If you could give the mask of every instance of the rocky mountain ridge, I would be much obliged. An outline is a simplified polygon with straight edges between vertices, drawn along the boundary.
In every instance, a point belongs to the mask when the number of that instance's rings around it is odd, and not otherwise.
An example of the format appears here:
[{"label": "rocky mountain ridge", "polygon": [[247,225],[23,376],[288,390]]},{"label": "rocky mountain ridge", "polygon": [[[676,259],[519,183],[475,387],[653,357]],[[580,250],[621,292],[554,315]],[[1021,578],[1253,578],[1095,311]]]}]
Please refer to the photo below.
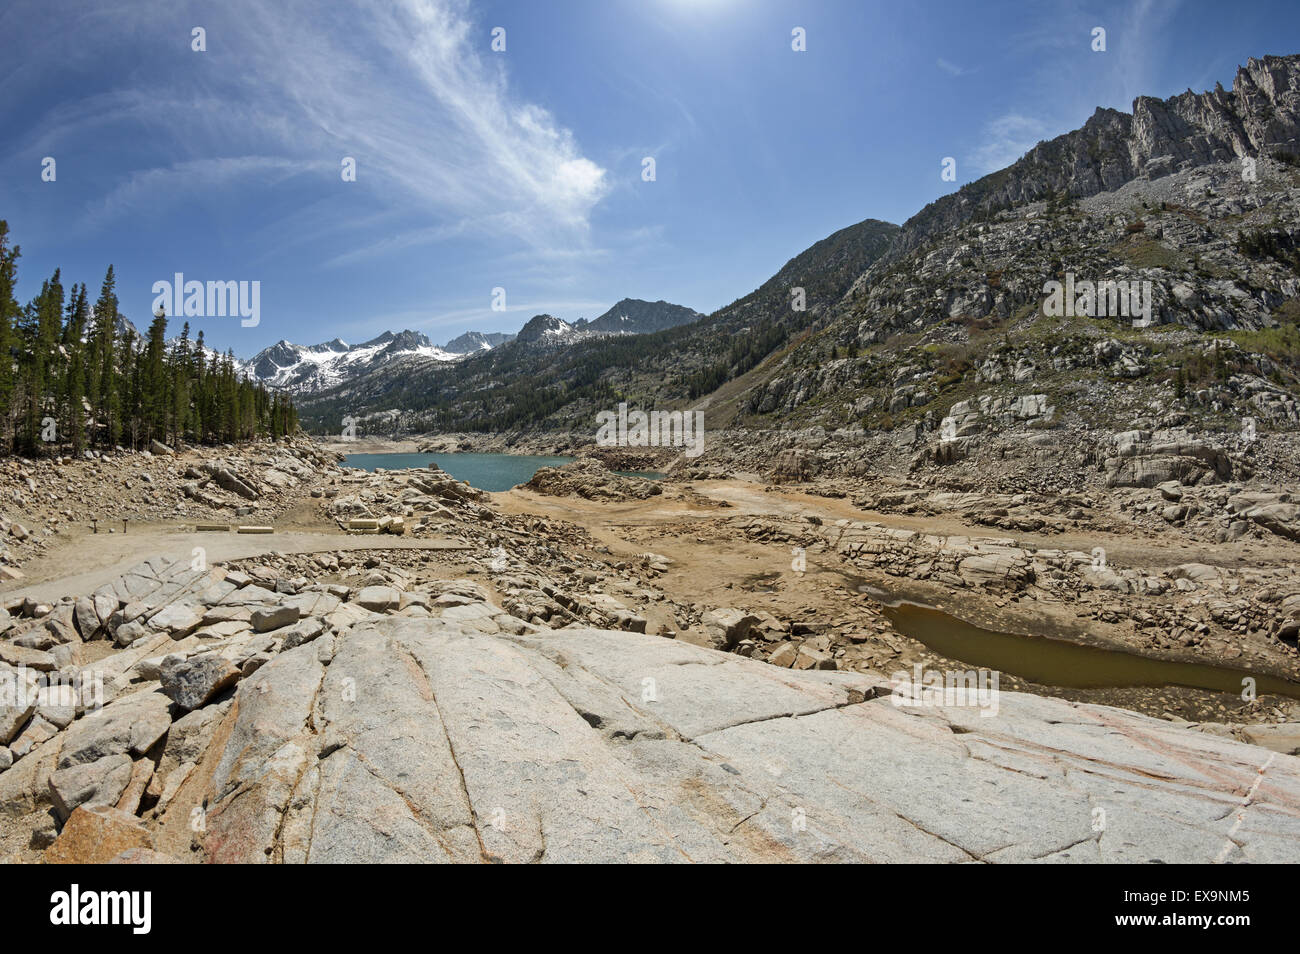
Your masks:
[{"label": "rocky mountain ridge", "polygon": [[363,386],[366,378],[391,368],[400,368],[402,374],[426,371],[436,376],[450,363],[517,341],[522,345],[551,346],[610,335],[643,334],[696,320],[701,316],[693,310],[669,303],[624,299],[596,319],[570,323],[550,315],[535,315],[517,333],[468,331],[441,346],[433,344],[426,334],[411,330],[387,332],[355,346],[336,338],[321,344],[305,346],[281,340],[246,361],[237,362],[238,369],[269,386],[282,389],[309,403],[312,395],[342,386]]},{"label": "rocky mountain ridge", "polygon": [[[504,431],[520,424],[553,429],[589,419],[609,402],[609,395],[622,388],[650,403],[677,400],[683,392],[709,393],[737,364],[751,366],[780,344],[807,331],[874,261],[887,250],[898,226],[870,219],[839,231],[798,254],[761,287],[703,319],[681,306],[668,305],[660,311],[678,324],[640,334],[590,334],[550,316],[536,316],[522,335],[527,343],[547,342],[547,347],[509,347],[474,356],[437,374],[415,364],[405,364],[311,397],[299,406],[305,425],[323,432],[333,431],[344,414],[381,422],[385,433],[458,430]],[[660,304],[625,300],[588,325],[624,328],[626,316],[647,328],[646,307]],[[791,285],[805,288],[807,307],[791,309]]]},{"label": "rocky mountain ridge", "polygon": [[[1101,109],[1080,129],[1037,146],[1018,162],[936,201],[900,227],[864,223],[831,236],[790,261],[764,287],[701,321],[659,333],[642,349],[566,338],[557,325],[545,336],[560,359],[509,361],[480,356],[439,380],[379,375],[365,385],[324,394],[304,408],[308,426],[322,427],[343,413],[383,413],[384,425],[408,432],[494,430],[584,433],[611,393],[648,407],[703,408],[711,429],[739,426],[911,427],[935,440],[953,405],[987,394],[991,401],[1044,393],[1058,424],[1103,417],[1118,430],[1143,425],[1133,410],[1159,403],[1169,420],[1231,430],[1257,411],[1263,427],[1292,423],[1300,393],[1300,212],[1297,131],[1300,113],[1300,56],[1254,58],[1239,71],[1232,89],[1136,100],[1133,114]],[[1046,282],[1131,282],[1149,293],[1143,327],[1116,313],[1049,317],[1042,308]],[[879,245],[863,256],[855,249],[865,227]]]},{"label": "rocky mountain ridge", "polygon": [[610,335],[643,334],[664,330],[697,321],[705,316],[694,310],[661,300],[654,302],[625,298],[592,321],[582,318],[572,323],[548,314],[540,314],[529,320],[519,332],[516,340],[526,343],[568,346],[582,340]]},{"label": "rocky mountain ridge", "polygon": [[1153,179],[1190,168],[1247,157],[1300,157],[1300,55],[1254,57],[1238,70],[1230,92],[1218,84],[1214,90],[1198,93],[1189,90],[1164,100],[1142,95],[1134,100],[1132,114],[1100,107],[1082,127],[1036,146],[1016,162],[934,202],[906,222],[895,254],[903,254],[932,236],[979,217],[1062,193],[1077,199],[1112,191],[1139,177]]}]

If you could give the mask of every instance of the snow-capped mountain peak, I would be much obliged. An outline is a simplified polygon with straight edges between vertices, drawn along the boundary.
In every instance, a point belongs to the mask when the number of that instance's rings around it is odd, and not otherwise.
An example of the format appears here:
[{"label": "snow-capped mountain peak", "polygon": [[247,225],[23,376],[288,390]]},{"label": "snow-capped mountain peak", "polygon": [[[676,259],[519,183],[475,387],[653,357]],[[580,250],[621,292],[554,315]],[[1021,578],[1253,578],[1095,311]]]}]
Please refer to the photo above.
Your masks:
[{"label": "snow-capped mountain peak", "polygon": [[[473,331],[442,347],[433,344],[425,334],[410,329],[397,332],[387,331],[358,345],[350,345],[339,337],[319,344],[304,346],[281,340],[254,356],[249,363],[250,372],[255,379],[268,386],[300,394],[322,391],[400,359],[415,358],[444,362],[459,360],[466,354],[494,346],[514,336],[495,333],[487,335]],[[468,343],[470,336],[477,336],[472,345]]]}]

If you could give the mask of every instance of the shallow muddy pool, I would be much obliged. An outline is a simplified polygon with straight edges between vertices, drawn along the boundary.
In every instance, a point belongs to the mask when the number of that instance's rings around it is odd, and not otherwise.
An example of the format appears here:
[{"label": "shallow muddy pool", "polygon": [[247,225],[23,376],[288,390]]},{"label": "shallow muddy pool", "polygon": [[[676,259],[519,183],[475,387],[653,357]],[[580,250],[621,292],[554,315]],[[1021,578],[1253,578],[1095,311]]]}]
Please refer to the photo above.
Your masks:
[{"label": "shallow muddy pool", "polygon": [[1127,652],[1086,646],[1055,638],[1007,633],[984,629],[936,608],[901,600],[884,606],[883,612],[898,632],[912,638],[939,654],[974,667],[1000,671],[1044,686],[1083,689],[1180,686],[1229,693],[1240,698],[1245,677],[1255,678],[1257,695],[1274,694],[1300,700],[1300,683],[1230,667],[1154,659]]}]

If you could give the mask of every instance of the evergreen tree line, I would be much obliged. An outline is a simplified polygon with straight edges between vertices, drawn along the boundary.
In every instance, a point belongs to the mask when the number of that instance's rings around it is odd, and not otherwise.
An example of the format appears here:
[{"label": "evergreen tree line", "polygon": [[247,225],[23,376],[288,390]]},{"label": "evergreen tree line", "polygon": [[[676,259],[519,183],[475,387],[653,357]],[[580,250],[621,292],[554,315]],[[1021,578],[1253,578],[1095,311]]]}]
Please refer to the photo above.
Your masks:
[{"label": "evergreen tree line", "polygon": [[10,244],[7,222],[0,220],[0,454],[70,449],[75,456],[88,448],[147,447],[152,439],[168,444],[240,442],[263,437],[279,438],[297,431],[297,411],[288,397],[273,393],[236,373],[233,353],[205,355],[202,330],[191,343],[188,322],[171,346],[166,341],[167,317],[156,315],[142,339],[127,326],[119,330],[114,270],[110,264],[93,308],[84,283],[65,289],[58,269],[43,283],[39,294],[23,308],[14,297],[20,248]]}]

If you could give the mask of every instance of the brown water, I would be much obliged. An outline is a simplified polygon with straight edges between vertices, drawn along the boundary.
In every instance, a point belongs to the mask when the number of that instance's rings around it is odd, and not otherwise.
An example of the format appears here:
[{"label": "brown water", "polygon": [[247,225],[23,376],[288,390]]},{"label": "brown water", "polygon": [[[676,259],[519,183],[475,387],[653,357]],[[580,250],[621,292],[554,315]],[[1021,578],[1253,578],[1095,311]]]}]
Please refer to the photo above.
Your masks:
[{"label": "brown water", "polygon": [[943,656],[977,667],[1000,671],[1041,685],[1081,689],[1179,686],[1224,692],[1240,697],[1245,677],[1255,678],[1257,695],[1274,694],[1300,700],[1300,684],[1279,678],[1227,667],[1154,659],[1122,651],[1101,649],[1047,637],[1019,635],[984,629],[935,608],[901,601],[883,610],[897,631],[916,640]]}]

